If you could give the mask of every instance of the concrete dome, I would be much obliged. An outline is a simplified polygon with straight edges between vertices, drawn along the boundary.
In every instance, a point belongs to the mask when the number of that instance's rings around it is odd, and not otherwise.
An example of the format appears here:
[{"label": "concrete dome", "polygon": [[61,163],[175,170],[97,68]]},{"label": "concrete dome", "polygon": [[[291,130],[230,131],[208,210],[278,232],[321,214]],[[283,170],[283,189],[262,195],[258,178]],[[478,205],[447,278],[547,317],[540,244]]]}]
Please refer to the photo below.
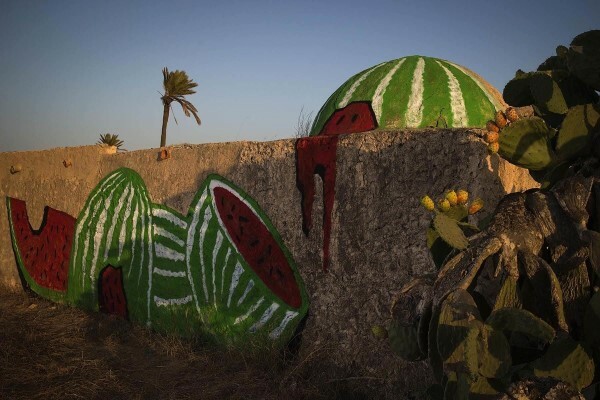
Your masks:
[{"label": "concrete dome", "polygon": [[464,67],[448,61],[424,56],[410,56],[378,64],[359,73],[350,78],[335,91],[321,108],[313,123],[310,135],[360,132],[377,128],[385,129],[439,127],[484,127],[487,120],[492,119],[496,111],[506,107],[499,92],[477,74]]}]

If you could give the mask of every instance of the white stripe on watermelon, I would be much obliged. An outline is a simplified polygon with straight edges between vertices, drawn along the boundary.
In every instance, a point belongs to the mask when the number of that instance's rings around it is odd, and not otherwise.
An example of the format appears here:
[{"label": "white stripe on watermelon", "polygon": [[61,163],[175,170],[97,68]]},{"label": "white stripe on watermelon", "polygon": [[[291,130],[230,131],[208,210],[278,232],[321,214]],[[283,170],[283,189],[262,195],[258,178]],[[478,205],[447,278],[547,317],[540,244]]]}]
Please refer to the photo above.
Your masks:
[{"label": "white stripe on watermelon", "polygon": [[[148,197],[144,197],[142,200],[144,204],[144,213],[148,213],[148,230],[147,234],[148,246],[148,280],[147,303],[147,326],[150,327],[152,322],[151,321],[151,294],[152,290],[153,268],[153,244],[153,232],[149,232],[152,228],[153,224],[152,217],[152,208],[148,201]],[[142,237],[142,244],[144,241]]]},{"label": "white stripe on watermelon", "polygon": [[[132,240],[135,240],[137,233],[137,224],[139,220],[139,203],[140,202],[136,201],[134,210],[133,214],[132,235]],[[131,261],[132,265],[134,263],[135,255],[135,250],[136,246],[132,246],[132,254]],[[130,268],[128,272],[128,279],[129,277],[132,269]]]},{"label": "white stripe on watermelon", "polygon": [[449,87],[451,99],[451,108],[453,116],[453,127],[459,127],[457,126],[463,127],[468,126],[468,119],[466,111],[466,108],[463,97],[459,82],[449,69],[440,62],[436,60],[436,62],[445,72],[448,78]]},{"label": "white stripe on watermelon", "polygon": [[215,243],[213,247],[212,260],[212,276],[213,296],[213,300],[215,307],[217,306],[216,287],[216,260],[218,253],[222,246],[223,238],[221,231],[218,231]]},{"label": "white stripe on watermelon", "polygon": [[243,294],[242,295],[239,299],[237,303],[237,306],[240,306],[243,302],[250,291],[254,286],[255,285],[254,280],[250,279],[248,282]]},{"label": "white stripe on watermelon", "polygon": [[153,272],[156,274],[161,275],[167,277],[185,277],[187,276],[185,272],[181,271],[173,271],[155,267]]},{"label": "white stripe on watermelon", "polygon": [[342,108],[346,106],[349,102],[352,96],[360,84],[373,72],[380,67],[388,62],[383,62],[369,69],[365,72],[354,82],[338,105],[338,108]]},{"label": "white stripe on watermelon", "polygon": [[[141,214],[140,212],[141,228],[141,239],[142,237],[141,244],[141,260],[140,265],[144,265],[145,253],[145,244],[143,239],[146,235],[146,226],[145,222],[146,220],[145,216],[147,212],[146,207],[143,201],[139,199],[140,208]],[[141,279],[142,271],[141,267],[138,272],[138,285]]]},{"label": "white stripe on watermelon", "polygon": [[484,85],[481,81],[479,77],[474,75],[472,72],[466,69],[459,65],[449,61],[445,61],[449,64],[460,70],[460,71],[464,73],[474,81],[483,92],[493,106],[495,107],[496,111],[504,109],[504,107],[489,91]]},{"label": "white stripe on watermelon", "polygon": [[383,96],[391,80],[396,72],[404,62],[406,59],[402,58],[396,64],[380,82],[374,94],[372,101],[372,107],[376,117],[378,124],[381,117],[382,112]]},{"label": "white stripe on watermelon", "polygon": [[[131,209],[131,205],[133,197],[136,191],[132,188],[129,198],[127,200],[127,204],[128,206],[125,213],[124,220],[124,221],[128,221],[130,215],[132,210]],[[126,229],[122,229],[119,236],[119,249],[118,258],[122,257],[122,253],[125,242]],[[131,225],[135,225],[136,220],[135,219]],[[132,260],[133,262],[133,257]]]},{"label": "white stripe on watermelon", "polygon": [[106,239],[106,243],[104,255],[105,261],[108,257],[108,253],[111,248],[112,240],[113,235],[117,225],[120,222],[124,224],[126,220],[124,219],[121,220],[119,217],[120,213],[125,202],[125,198],[129,193],[132,188],[132,184],[128,184],[127,186],[121,195],[118,201],[117,207],[116,207],[113,215],[112,222],[111,226],[109,227],[108,234]]},{"label": "white stripe on watermelon", "polygon": [[153,208],[152,213],[155,217],[166,220],[184,229],[187,229],[187,225],[186,221],[183,220],[174,214],[164,209],[158,208]]},{"label": "white stripe on watermelon", "polygon": [[225,259],[221,274],[220,291],[220,296],[222,299],[223,293],[224,281],[225,277],[225,273],[229,260],[230,257],[232,253],[231,251],[231,247],[228,247],[227,253]]},{"label": "white stripe on watermelon", "polygon": [[208,191],[205,191],[201,196],[195,208],[192,222],[188,231],[188,234],[186,246],[186,256],[187,272],[190,285],[192,289],[192,293],[198,313],[200,313],[200,307],[197,294],[194,283],[192,278],[191,265],[191,254],[194,242],[195,236],[195,229],[199,221],[200,217],[200,210],[206,199],[208,195]]},{"label": "white stripe on watermelon", "polygon": [[263,302],[265,297],[261,297],[256,303],[251,306],[245,314],[239,317],[238,316],[234,322],[235,326],[236,325],[248,318],[251,314],[257,310]]},{"label": "white stripe on watermelon", "polygon": [[154,301],[157,306],[161,306],[180,305],[186,304],[192,301],[192,297],[193,296],[189,295],[182,298],[165,299],[157,296],[154,296]]},{"label": "white stripe on watermelon", "polygon": [[269,337],[274,340],[278,338],[286,327],[292,320],[298,316],[298,312],[292,311],[286,311],[285,315],[280,324],[280,325],[269,334]]},{"label": "white stripe on watermelon", "polygon": [[183,248],[185,246],[185,242],[170,232],[165,230],[161,227],[155,225],[154,228],[154,234],[170,240],[178,245]]},{"label": "white stripe on watermelon", "polygon": [[238,262],[237,261],[235,269],[233,273],[228,295],[227,308],[231,307],[230,306],[233,294],[239,282],[240,277],[244,271],[244,270],[240,263]]},{"label": "white stripe on watermelon", "polygon": [[259,320],[249,328],[249,332],[253,333],[264,326],[270,319],[278,308],[279,308],[279,304],[274,302],[273,302],[270,307],[266,310]]},{"label": "white stripe on watermelon", "polygon": [[202,224],[200,229],[198,241],[199,245],[198,254],[200,263],[203,288],[206,303],[209,302],[207,281],[206,280],[206,266],[204,260],[204,245],[208,228],[209,223],[213,216],[211,211],[209,207],[207,206],[204,211],[204,215]]},{"label": "white stripe on watermelon", "polygon": [[159,243],[154,244],[156,255],[158,257],[174,261],[182,261],[185,259],[185,255],[174,249],[169,248]]},{"label": "white stripe on watermelon", "polygon": [[423,102],[424,84],[423,79],[425,63],[424,58],[419,58],[413,74],[411,85],[411,91],[407,107],[406,120],[406,127],[418,127],[421,123],[423,116]]}]

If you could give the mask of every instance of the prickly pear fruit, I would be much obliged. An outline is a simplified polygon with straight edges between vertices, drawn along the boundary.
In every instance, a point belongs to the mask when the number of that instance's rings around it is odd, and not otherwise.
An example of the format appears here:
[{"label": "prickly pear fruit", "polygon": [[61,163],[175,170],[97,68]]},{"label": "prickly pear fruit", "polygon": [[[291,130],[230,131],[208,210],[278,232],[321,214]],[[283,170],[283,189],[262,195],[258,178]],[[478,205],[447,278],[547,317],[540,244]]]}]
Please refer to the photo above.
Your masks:
[{"label": "prickly pear fruit", "polygon": [[449,204],[452,206],[456,206],[458,201],[457,197],[457,193],[453,190],[451,190],[446,193],[445,199],[448,200]]},{"label": "prickly pear fruit", "polygon": [[507,124],[507,120],[505,115],[503,111],[501,110],[500,110],[496,112],[495,117],[495,122],[497,126],[501,129],[505,127]]},{"label": "prickly pear fruit", "polygon": [[486,122],[486,128],[488,131],[495,132],[499,132],[500,130],[500,128],[496,124],[494,121],[490,120]]},{"label": "prickly pear fruit", "polygon": [[463,190],[458,190],[457,193],[457,201],[459,205],[463,205],[467,203],[469,195],[467,191]]},{"label": "prickly pear fruit", "polygon": [[511,122],[513,122],[519,119],[519,116],[515,108],[511,107],[510,107],[505,110],[506,118]]},{"label": "prickly pear fruit", "polygon": [[483,208],[484,204],[483,200],[481,198],[477,198],[471,203],[468,209],[468,213],[471,215],[475,214]]},{"label": "prickly pear fruit", "polygon": [[490,144],[498,142],[499,137],[499,133],[498,132],[488,131],[486,135],[486,141]]},{"label": "prickly pear fruit", "polygon": [[435,207],[433,200],[428,196],[426,195],[421,198],[421,203],[428,211],[432,211],[436,208]]},{"label": "prickly pear fruit", "polygon": [[499,150],[499,142],[493,142],[495,143],[490,143],[488,146],[488,151],[493,154],[497,153]]},{"label": "prickly pear fruit", "polygon": [[442,212],[444,212],[449,210],[451,206],[450,202],[446,199],[441,199],[438,201],[438,205]]}]

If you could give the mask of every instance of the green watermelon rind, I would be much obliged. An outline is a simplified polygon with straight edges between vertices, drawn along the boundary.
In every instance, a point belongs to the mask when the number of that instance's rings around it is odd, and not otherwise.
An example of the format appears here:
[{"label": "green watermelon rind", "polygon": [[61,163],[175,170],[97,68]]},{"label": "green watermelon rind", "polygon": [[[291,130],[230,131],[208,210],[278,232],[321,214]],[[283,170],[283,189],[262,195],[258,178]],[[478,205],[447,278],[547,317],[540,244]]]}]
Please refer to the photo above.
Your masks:
[{"label": "green watermelon rind", "polygon": [[[374,101],[377,88],[387,74],[399,63],[402,63],[392,76],[382,95],[381,111],[377,121],[379,129],[398,129],[407,127],[420,128],[435,126],[438,117],[441,113],[449,127],[462,127],[462,124],[454,124],[454,115],[451,110],[449,77],[440,64],[448,70],[456,80],[461,91],[469,127],[484,127],[487,120],[493,117],[494,113],[505,106],[501,101],[501,95],[478,75],[466,68],[447,60],[430,57],[414,55],[388,61],[366,69],[354,75],[337,88],[320,109],[312,125],[310,135],[318,135],[326,122],[335,111],[352,102],[361,101]],[[418,125],[407,124],[408,104],[412,88],[412,78],[418,59],[424,60],[425,64],[424,72],[423,117]],[[348,90],[360,81],[353,91]],[[441,121],[440,128],[445,126]],[[345,98],[349,92],[349,98]]]},{"label": "green watermelon rind", "polygon": [[[156,273],[156,269],[160,266],[155,263],[153,274],[150,305],[153,329],[167,333],[176,333],[184,337],[192,337],[203,332],[201,321],[193,302],[175,305],[158,305],[155,300],[155,296],[164,299],[180,298],[193,293],[191,287],[185,259],[183,259],[184,271],[176,271],[185,273],[185,277],[168,277]],[[162,242],[161,236],[156,228],[171,228],[167,231],[185,244],[187,237],[187,226],[189,222],[187,217],[165,205],[153,203],[151,205],[153,217],[153,244],[155,261],[159,256],[155,247]],[[155,215],[159,210],[171,216],[186,223],[186,228],[182,228],[175,223],[160,222],[166,220]],[[174,285],[170,283],[175,281],[177,288],[171,289]]]},{"label": "green watermelon rind", "polygon": [[38,284],[31,276],[25,267],[18,245],[12,219],[12,215],[11,198],[7,196],[6,198],[9,226],[12,246],[16,257],[18,267],[21,275],[25,280],[30,289],[35,293],[43,297],[58,303],[65,303],[67,300],[67,291],[59,291],[44,287]]},{"label": "green watermelon rind", "polygon": [[[147,263],[148,254],[153,253],[148,249],[152,244],[151,203],[143,180],[138,173],[128,168],[119,168],[103,178],[89,195],[77,219],[72,250],[69,276],[68,297],[71,303],[86,309],[98,311],[98,283],[101,272],[107,264],[123,269],[123,283],[126,297],[128,301],[128,314],[130,320],[145,323],[150,323],[149,306],[147,295],[142,296],[142,292],[146,293],[151,285],[151,277],[148,272]],[[123,246],[121,255],[115,253],[114,243],[118,243],[120,234],[124,228],[127,244]],[[133,285],[134,278],[129,278],[129,269],[134,267],[139,266],[137,284]],[[128,186],[134,190],[122,204],[119,200],[119,196],[124,196]],[[132,233],[135,226],[137,237],[133,241],[127,233]],[[115,209],[106,208],[110,206],[121,207],[118,215]],[[101,237],[99,244],[94,240],[95,235]],[[98,224],[105,213],[104,225]],[[97,246],[96,260],[94,263],[94,252]],[[107,245],[108,238],[111,234],[111,242]],[[143,248],[144,253],[143,264],[141,253]],[[139,218],[135,218],[137,209]],[[132,206],[127,212],[127,205]],[[102,252],[108,253],[106,258]]]}]

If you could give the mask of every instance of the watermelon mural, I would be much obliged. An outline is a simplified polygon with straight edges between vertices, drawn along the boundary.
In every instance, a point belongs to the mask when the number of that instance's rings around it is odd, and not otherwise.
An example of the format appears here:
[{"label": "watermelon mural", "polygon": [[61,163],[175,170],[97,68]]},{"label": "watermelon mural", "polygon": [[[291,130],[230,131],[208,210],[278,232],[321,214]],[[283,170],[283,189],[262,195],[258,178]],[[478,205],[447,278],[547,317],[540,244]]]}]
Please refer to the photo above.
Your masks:
[{"label": "watermelon mural", "polygon": [[[308,311],[308,297],[296,265],[278,233],[257,203],[241,190],[220,176],[211,175],[203,183],[185,216],[165,206],[151,203],[143,179],[133,170],[121,168],[106,176],[90,194],[77,220],[59,211],[48,209],[48,223],[37,233],[32,231],[28,220],[24,201],[7,198],[12,239],[18,266],[26,284],[35,292],[50,299],[116,315],[150,326],[155,329],[186,335],[208,334],[216,340],[234,344],[252,341],[288,343]],[[48,284],[46,277],[51,272],[63,279],[57,284]],[[48,242],[61,249],[53,259],[44,254],[54,254],[54,249],[45,251]]]},{"label": "watermelon mural", "polygon": [[56,301],[63,299],[67,290],[69,265],[72,241],[74,232],[75,220],[72,216],[49,207],[45,207],[41,227],[34,231],[30,225],[25,202],[17,199],[7,198],[7,204],[10,228],[13,241],[13,248],[17,262],[20,268],[19,272],[24,281],[35,291],[43,296]]},{"label": "watermelon mural", "polygon": [[452,62],[436,58],[420,56],[410,56],[378,64],[358,73],[346,81],[332,94],[319,111],[313,122],[309,137],[301,138],[296,142],[297,186],[302,196],[303,231],[308,235],[312,225],[312,207],[315,192],[314,175],[319,175],[322,179],[324,198],[323,233],[323,269],[327,270],[330,263],[331,215],[335,198],[336,156],[339,135],[363,132],[377,129],[386,130],[409,128],[450,128],[469,127],[484,128],[487,121],[494,116],[495,111],[507,108],[499,92],[473,71]]}]

